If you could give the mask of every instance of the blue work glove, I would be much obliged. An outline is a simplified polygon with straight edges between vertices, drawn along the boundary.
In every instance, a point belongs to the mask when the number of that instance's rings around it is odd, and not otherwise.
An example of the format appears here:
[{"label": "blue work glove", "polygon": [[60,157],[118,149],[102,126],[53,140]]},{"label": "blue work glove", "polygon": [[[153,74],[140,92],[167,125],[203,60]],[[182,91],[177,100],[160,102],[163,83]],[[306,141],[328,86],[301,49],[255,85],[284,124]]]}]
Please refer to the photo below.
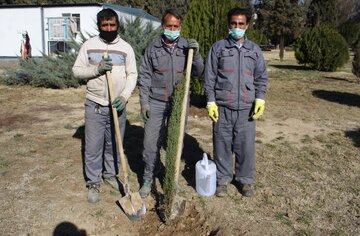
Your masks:
[{"label": "blue work glove", "polygon": [[98,71],[100,75],[102,75],[106,74],[107,71],[111,71],[113,65],[111,61],[112,61],[110,57],[105,57],[107,58],[103,58],[100,62],[98,66]]},{"label": "blue work glove", "polygon": [[262,116],[265,109],[265,101],[262,99],[256,99],[255,101],[255,105],[253,113],[252,119],[256,120]]},{"label": "blue work glove", "polygon": [[125,108],[126,102],[125,98],[124,98],[120,96],[120,97],[115,98],[113,102],[112,101],[112,106],[119,112],[123,110]]},{"label": "blue work glove", "polygon": [[199,46],[198,42],[194,39],[188,39],[188,48],[193,49],[194,49],[194,54],[200,53],[199,52]]},{"label": "blue work glove", "polygon": [[148,105],[142,105],[141,108],[141,115],[145,123],[147,123],[145,122],[149,119],[150,115],[150,106]]}]

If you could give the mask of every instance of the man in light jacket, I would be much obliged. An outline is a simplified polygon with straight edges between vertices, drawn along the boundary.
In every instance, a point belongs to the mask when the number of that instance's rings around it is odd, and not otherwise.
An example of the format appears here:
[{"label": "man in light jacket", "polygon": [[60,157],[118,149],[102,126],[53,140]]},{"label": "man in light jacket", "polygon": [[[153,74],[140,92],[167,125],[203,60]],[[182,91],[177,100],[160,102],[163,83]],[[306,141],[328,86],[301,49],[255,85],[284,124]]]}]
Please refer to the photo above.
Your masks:
[{"label": "man in light jacket", "polygon": [[[118,35],[119,21],[117,13],[111,9],[104,9],[97,14],[97,23],[100,34],[88,40],[82,45],[75,63],[73,67],[73,72],[76,78],[86,80],[85,125],[85,173],[87,178],[86,185],[88,188],[88,202],[93,203],[100,201],[99,193],[100,195],[99,187],[102,182],[101,176],[104,182],[119,190],[119,182],[116,176],[119,164],[119,155],[113,150],[117,150],[110,104],[109,99],[108,87],[106,77],[106,72],[111,71],[113,83],[113,93],[116,98],[111,104],[117,109],[122,139],[124,136],[126,121],[126,104],[137,83],[137,72],[135,56],[133,48]],[[105,52],[108,56],[104,57]]]}]

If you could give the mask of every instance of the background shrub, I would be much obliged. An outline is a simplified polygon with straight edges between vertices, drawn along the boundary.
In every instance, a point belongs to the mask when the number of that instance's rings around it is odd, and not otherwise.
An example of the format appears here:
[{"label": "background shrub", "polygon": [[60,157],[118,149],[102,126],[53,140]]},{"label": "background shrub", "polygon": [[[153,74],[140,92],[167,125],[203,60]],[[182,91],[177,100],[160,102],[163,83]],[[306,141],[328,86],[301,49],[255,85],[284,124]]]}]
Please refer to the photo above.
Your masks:
[{"label": "background shrub", "polygon": [[295,56],[299,64],[304,64],[321,71],[335,71],[339,67],[343,66],[347,62],[349,58],[349,54],[347,42],[345,40],[335,29],[328,27],[323,27],[319,26],[321,27],[310,28],[304,31],[294,44]]}]

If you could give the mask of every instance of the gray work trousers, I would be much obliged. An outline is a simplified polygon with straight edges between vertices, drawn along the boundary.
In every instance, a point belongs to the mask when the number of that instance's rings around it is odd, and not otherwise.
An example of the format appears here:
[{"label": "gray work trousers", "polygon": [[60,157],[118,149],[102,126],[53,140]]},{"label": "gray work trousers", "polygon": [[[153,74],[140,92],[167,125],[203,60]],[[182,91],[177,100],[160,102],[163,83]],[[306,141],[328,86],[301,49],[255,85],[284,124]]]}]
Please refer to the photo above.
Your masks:
[{"label": "gray work trousers", "polygon": [[218,122],[214,123],[213,130],[214,154],[214,158],[217,168],[217,185],[227,185],[233,180],[233,153],[235,153],[235,181],[245,184],[253,184],[255,177],[255,121],[249,119],[250,117],[251,109],[237,110],[232,110],[222,106],[219,106],[219,117]]},{"label": "gray work trousers", "polygon": [[[119,163],[119,156],[116,144],[115,132],[113,120],[110,106],[102,106],[94,102],[87,99],[85,103],[85,173],[87,178],[86,185],[89,186],[93,184],[100,185],[101,183],[101,176],[103,171],[103,178],[115,176],[118,171]],[[118,117],[122,140],[124,137],[126,122],[126,111],[125,109],[118,113]]]},{"label": "gray work trousers", "polygon": [[144,139],[143,146],[144,144],[143,156],[143,160],[145,165],[143,177],[144,180],[152,180],[154,176],[154,169],[159,168],[160,160],[160,150],[163,139],[166,135],[167,129],[167,124],[171,111],[170,102],[158,101],[159,100],[150,99],[150,117],[146,122],[144,128]]}]

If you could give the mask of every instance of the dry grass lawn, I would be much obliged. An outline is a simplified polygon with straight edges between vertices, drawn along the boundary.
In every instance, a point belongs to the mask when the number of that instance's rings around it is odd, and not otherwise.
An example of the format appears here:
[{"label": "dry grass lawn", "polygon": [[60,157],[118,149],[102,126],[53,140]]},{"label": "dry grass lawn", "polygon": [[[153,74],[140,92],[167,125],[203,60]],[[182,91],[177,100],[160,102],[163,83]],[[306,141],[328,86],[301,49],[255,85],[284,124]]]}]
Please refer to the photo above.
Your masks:
[{"label": "dry grass lawn", "polygon": [[[229,190],[229,196],[224,199],[213,197],[203,198],[198,196],[194,188],[194,165],[202,156],[202,152],[212,153],[211,122],[205,115],[204,108],[193,108],[189,118],[180,179],[183,195],[189,203],[187,211],[168,227],[161,222],[156,212],[157,194],[146,198],[148,213],[136,222],[130,222],[116,204],[119,195],[107,186],[101,186],[101,201],[97,204],[86,203],[87,190],[84,183],[82,152],[84,132],[83,125],[85,87],[75,89],[55,90],[41,88],[0,86],[0,183],[2,190],[0,194],[0,235],[59,235],[66,230],[77,235],[267,235],[360,235],[360,87],[355,76],[351,73],[350,63],[336,72],[319,72],[297,65],[292,52],[286,52],[284,61],[277,60],[278,52],[265,52],[270,78],[264,117],[257,123],[257,144],[256,148],[257,166],[256,196],[250,199],[242,197],[232,184]],[[124,145],[130,165],[130,180],[133,190],[138,189],[142,168],[141,153],[142,149],[143,125],[139,115],[139,97],[136,91],[128,104],[128,122]],[[161,193],[161,185],[157,182],[157,188]],[[8,62],[0,62],[4,66],[9,66]]]}]

